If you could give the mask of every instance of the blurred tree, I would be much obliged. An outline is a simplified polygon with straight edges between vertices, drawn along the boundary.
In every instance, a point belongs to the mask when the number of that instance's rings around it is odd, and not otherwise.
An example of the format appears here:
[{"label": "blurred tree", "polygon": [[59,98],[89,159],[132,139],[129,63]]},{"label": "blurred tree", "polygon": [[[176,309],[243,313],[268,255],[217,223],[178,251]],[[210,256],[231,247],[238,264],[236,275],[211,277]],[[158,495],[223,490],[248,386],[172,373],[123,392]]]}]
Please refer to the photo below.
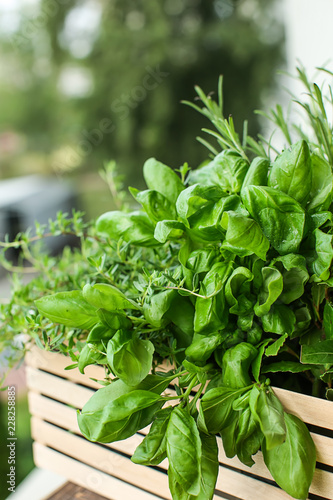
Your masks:
[{"label": "blurred tree", "polygon": [[[35,11],[22,11],[18,29],[5,39],[0,57],[12,70],[8,75],[0,75],[0,99],[4,103],[0,116],[0,132],[13,131],[26,141],[21,140],[21,149],[31,151],[24,161],[30,171],[45,169],[58,172],[70,172],[78,169],[99,169],[104,160],[115,158],[122,172],[141,178],[141,166],[147,157],[153,156],[176,168],[186,160],[193,168],[206,157],[205,148],[193,140],[205,123],[204,118],[180,103],[182,99],[193,100],[195,83],[207,91],[215,91],[219,74],[224,74],[225,113],[234,115],[238,126],[246,118],[250,118],[249,132],[254,135],[258,130],[258,122],[252,111],[261,105],[260,97],[263,90],[272,86],[277,65],[281,63],[283,30],[276,20],[275,0],[109,0],[42,0]],[[14,154],[8,154],[3,163],[12,171],[14,159],[19,164]]]}]

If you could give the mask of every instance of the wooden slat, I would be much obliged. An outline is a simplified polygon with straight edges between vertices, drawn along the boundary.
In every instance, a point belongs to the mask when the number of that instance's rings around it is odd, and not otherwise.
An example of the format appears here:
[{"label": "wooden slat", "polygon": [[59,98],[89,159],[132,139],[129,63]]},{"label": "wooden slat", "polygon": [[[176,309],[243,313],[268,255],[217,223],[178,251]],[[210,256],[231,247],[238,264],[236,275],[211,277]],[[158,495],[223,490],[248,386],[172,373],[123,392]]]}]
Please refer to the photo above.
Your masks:
[{"label": "wooden slat", "polygon": [[105,376],[103,367],[94,365],[90,365],[85,368],[85,373],[81,374],[78,369],[66,370],[64,369],[73,363],[69,357],[57,353],[46,351],[34,346],[25,355],[26,364],[34,368],[38,368],[62,377],[95,389],[99,389],[102,385],[90,379],[90,377],[99,380],[103,380]]},{"label": "wooden slat", "polygon": [[[333,430],[333,406],[332,402],[317,398],[289,391],[279,388],[273,388],[276,394],[287,411],[297,416],[307,423]],[[76,369],[64,372],[64,368],[70,364],[70,360],[63,355],[42,350],[34,346],[27,354],[26,357],[27,364],[33,367],[49,371],[73,381],[91,387],[98,388],[101,386],[90,380],[89,377],[100,379],[104,379],[104,368],[92,365],[86,368],[86,374],[82,374]]]},{"label": "wooden slat", "polygon": [[26,373],[27,385],[29,389],[73,406],[82,410],[83,405],[87,402],[94,393],[93,389],[82,387],[68,380],[62,379],[54,375],[40,371],[40,370],[27,366],[26,369]]},{"label": "wooden slat", "polygon": [[[48,398],[36,393],[30,392],[28,395],[30,414],[46,419],[52,423],[68,429],[72,432],[80,433],[79,429],[75,409],[69,407],[59,402],[48,399]],[[333,448],[332,439],[330,438],[313,433],[310,433],[315,443],[317,451],[317,461],[333,467]],[[232,465],[227,457],[225,456],[221,442],[221,438],[217,438],[220,445],[220,462],[227,463],[228,465]],[[145,434],[148,432],[149,427],[139,432]],[[143,438],[138,438],[135,442],[136,446],[140,443],[138,440]],[[126,446],[126,444],[122,444],[122,446]]]},{"label": "wooden slat", "polygon": [[168,485],[168,478],[166,474],[158,471],[150,467],[139,467],[128,458],[102,446],[98,446],[80,437],[45,422],[33,416],[31,424],[33,438],[42,444],[52,447],[59,451],[85,463],[112,476],[134,485],[140,488],[148,490],[155,495],[160,495],[163,499],[171,500],[171,496]]},{"label": "wooden slat", "polygon": [[[29,401],[31,413],[79,434],[76,416],[76,411],[72,408],[65,406],[67,404],[81,409],[93,393],[92,389],[79,386],[75,383],[28,366],[27,371],[28,386],[35,392],[29,393]],[[280,389],[275,387],[274,390],[287,411],[296,415],[308,423],[318,426],[333,429],[333,406],[331,402]],[[245,466],[236,458],[230,460],[225,456],[221,442],[219,437],[220,461],[232,467],[266,478],[272,479],[259,452],[255,458],[256,464],[250,469]],[[310,492],[333,500],[333,473],[316,469]],[[333,467],[333,452],[332,439],[322,435],[311,433],[316,445],[318,461]],[[131,455],[142,438],[138,434],[127,440],[107,445],[114,450]],[[56,372],[63,376],[64,365],[63,360],[64,356],[52,353],[47,353],[50,372],[50,365],[57,361]],[[228,482],[223,481],[223,493],[237,496],[234,489],[234,475],[229,470],[227,475],[232,488],[228,486]],[[246,478],[245,484],[250,488],[254,480],[256,485],[261,485],[265,488],[267,498],[267,486],[272,487],[275,495],[282,490],[266,484],[249,477],[242,475],[242,482]],[[42,364],[39,358],[33,358],[34,367]],[[53,401],[37,393],[41,393],[62,402]],[[225,477],[227,468],[220,471],[220,476]],[[248,500],[252,499],[252,491],[249,496],[239,497]],[[73,371],[67,371],[66,376],[73,377]],[[167,468],[167,460],[161,464],[161,468]],[[256,494],[254,498],[258,499],[258,486],[256,486]],[[79,379],[82,384],[82,376],[86,381],[86,376],[80,375]],[[99,446],[86,441],[89,445],[97,447]],[[149,428],[140,431],[146,433]],[[79,381],[74,375],[75,382]],[[288,496],[278,498],[292,498]],[[58,364],[61,358],[63,363]],[[103,447],[106,452],[111,453]],[[269,494],[269,498],[274,498]]]},{"label": "wooden slat", "polygon": [[44,446],[36,441],[33,445],[34,459],[37,466],[41,468],[46,468],[65,477],[69,480],[83,487],[91,490],[105,497],[110,500],[123,500],[127,499],[144,500],[160,500],[161,497],[139,489],[107,474],[97,470],[76,460]]},{"label": "wooden slat", "polygon": [[333,430],[333,402],[326,400],[309,396],[279,388],[272,388],[286,410],[286,411],[291,413],[298,417],[306,423]]}]

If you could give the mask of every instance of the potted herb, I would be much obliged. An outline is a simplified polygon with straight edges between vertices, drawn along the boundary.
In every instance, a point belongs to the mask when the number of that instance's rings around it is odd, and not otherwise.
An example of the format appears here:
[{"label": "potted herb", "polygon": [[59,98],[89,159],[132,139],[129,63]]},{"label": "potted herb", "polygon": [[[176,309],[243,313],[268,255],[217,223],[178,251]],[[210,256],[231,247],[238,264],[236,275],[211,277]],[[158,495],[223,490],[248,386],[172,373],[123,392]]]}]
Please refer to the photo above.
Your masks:
[{"label": "potted herb", "polygon": [[[307,499],[316,464],[316,450],[308,428],[293,412],[286,412],[271,385],[332,399],[333,333],[333,307],[331,300],[333,157],[332,125],[326,115],[322,90],[308,81],[303,70],[298,69],[299,77],[307,86],[309,102],[302,103],[314,133],[308,136],[297,128],[298,139],[294,140],[280,107],[273,111],[271,117],[284,134],[288,145],[281,153],[262,137],[257,141],[246,135],[246,125],[242,142],[231,120],[223,117],[222,78],[219,84],[218,103],[196,88],[203,107],[188,103],[211,121],[216,131],[204,130],[217,141],[217,147],[202,139],[211,153],[207,162],[193,171],[185,164],[175,171],[154,159],[148,160],[142,168],[147,190],[129,189],[139,208],[132,212],[128,207],[102,214],[95,224],[84,228],[79,216],[69,221],[61,217],[52,229],[53,234],[73,232],[81,237],[83,247],[72,254],[67,252],[57,268],[49,258],[37,259],[45,273],[26,288],[18,288],[4,314],[14,317],[19,297],[31,309],[31,298],[36,299],[23,328],[20,315],[14,320],[40,347],[68,354],[72,360],[71,368],[78,368],[82,375],[90,365],[104,366],[103,386],[95,392],[77,416],[80,432],[91,442],[110,443],[125,440],[151,423],[150,431],[134,451],[132,462],[148,466],[157,466],[167,457],[169,486],[173,499],[213,499],[219,468],[217,435],[221,435],[226,456],[251,467],[261,449],[265,464],[278,485],[294,498]],[[30,259],[27,235],[12,244],[21,245]]]}]

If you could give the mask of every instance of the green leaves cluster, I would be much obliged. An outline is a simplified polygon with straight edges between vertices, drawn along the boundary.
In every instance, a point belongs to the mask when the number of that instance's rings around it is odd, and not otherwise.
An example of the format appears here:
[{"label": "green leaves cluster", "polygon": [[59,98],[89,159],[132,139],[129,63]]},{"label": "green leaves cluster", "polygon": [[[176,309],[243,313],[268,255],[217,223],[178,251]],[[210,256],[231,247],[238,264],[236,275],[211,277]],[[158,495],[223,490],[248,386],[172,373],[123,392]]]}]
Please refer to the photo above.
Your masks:
[{"label": "green leaves cluster", "polygon": [[[219,135],[218,140],[223,150],[193,172],[185,164],[176,172],[155,159],[146,161],[143,172],[147,190],[129,189],[137,205],[133,211],[119,210],[105,213],[96,221],[96,235],[105,250],[89,255],[89,261],[95,268],[95,274],[81,279],[79,286],[50,295],[46,293],[35,301],[40,317],[50,321],[66,335],[57,344],[62,350],[70,338],[68,352],[82,373],[89,364],[102,364],[105,369],[104,387],[98,390],[77,416],[83,436],[94,441],[108,442],[125,439],[151,423],[150,431],[133,455],[134,463],[156,466],[167,457],[169,462],[169,485],[174,500],[208,500],[213,497],[218,471],[218,453],[216,435],[220,434],[228,457],[237,456],[245,465],[252,466],[260,448],[267,466],[278,485],[295,498],[306,499],[312,479],[316,460],[313,442],[305,425],[296,417],[286,413],[271,388],[271,383],[288,386],[293,382],[298,389],[322,396],[331,390],[333,370],[332,239],[332,216],[333,176],[328,158],[313,149],[311,142],[303,139],[293,144],[271,161],[258,142],[250,141],[252,152],[262,152],[250,161],[230,121],[224,120],[221,107],[200,93]],[[49,347],[47,330],[35,335]],[[169,362],[167,373],[158,372],[161,361]],[[176,395],[165,392],[171,382]]]}]

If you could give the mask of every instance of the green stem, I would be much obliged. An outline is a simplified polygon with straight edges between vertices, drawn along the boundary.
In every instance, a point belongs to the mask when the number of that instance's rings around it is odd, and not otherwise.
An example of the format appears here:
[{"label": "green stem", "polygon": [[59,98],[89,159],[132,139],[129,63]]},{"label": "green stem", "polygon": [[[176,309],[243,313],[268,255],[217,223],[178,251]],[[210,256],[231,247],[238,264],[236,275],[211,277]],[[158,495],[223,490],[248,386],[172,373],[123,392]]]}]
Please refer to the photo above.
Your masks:
[{"label": "green stem", "polygon": [[196,394],[191,402],[191,410],[195,407],[197,402],[201,395],[204,389],[206,381],[205,383],[202,383]]}]

